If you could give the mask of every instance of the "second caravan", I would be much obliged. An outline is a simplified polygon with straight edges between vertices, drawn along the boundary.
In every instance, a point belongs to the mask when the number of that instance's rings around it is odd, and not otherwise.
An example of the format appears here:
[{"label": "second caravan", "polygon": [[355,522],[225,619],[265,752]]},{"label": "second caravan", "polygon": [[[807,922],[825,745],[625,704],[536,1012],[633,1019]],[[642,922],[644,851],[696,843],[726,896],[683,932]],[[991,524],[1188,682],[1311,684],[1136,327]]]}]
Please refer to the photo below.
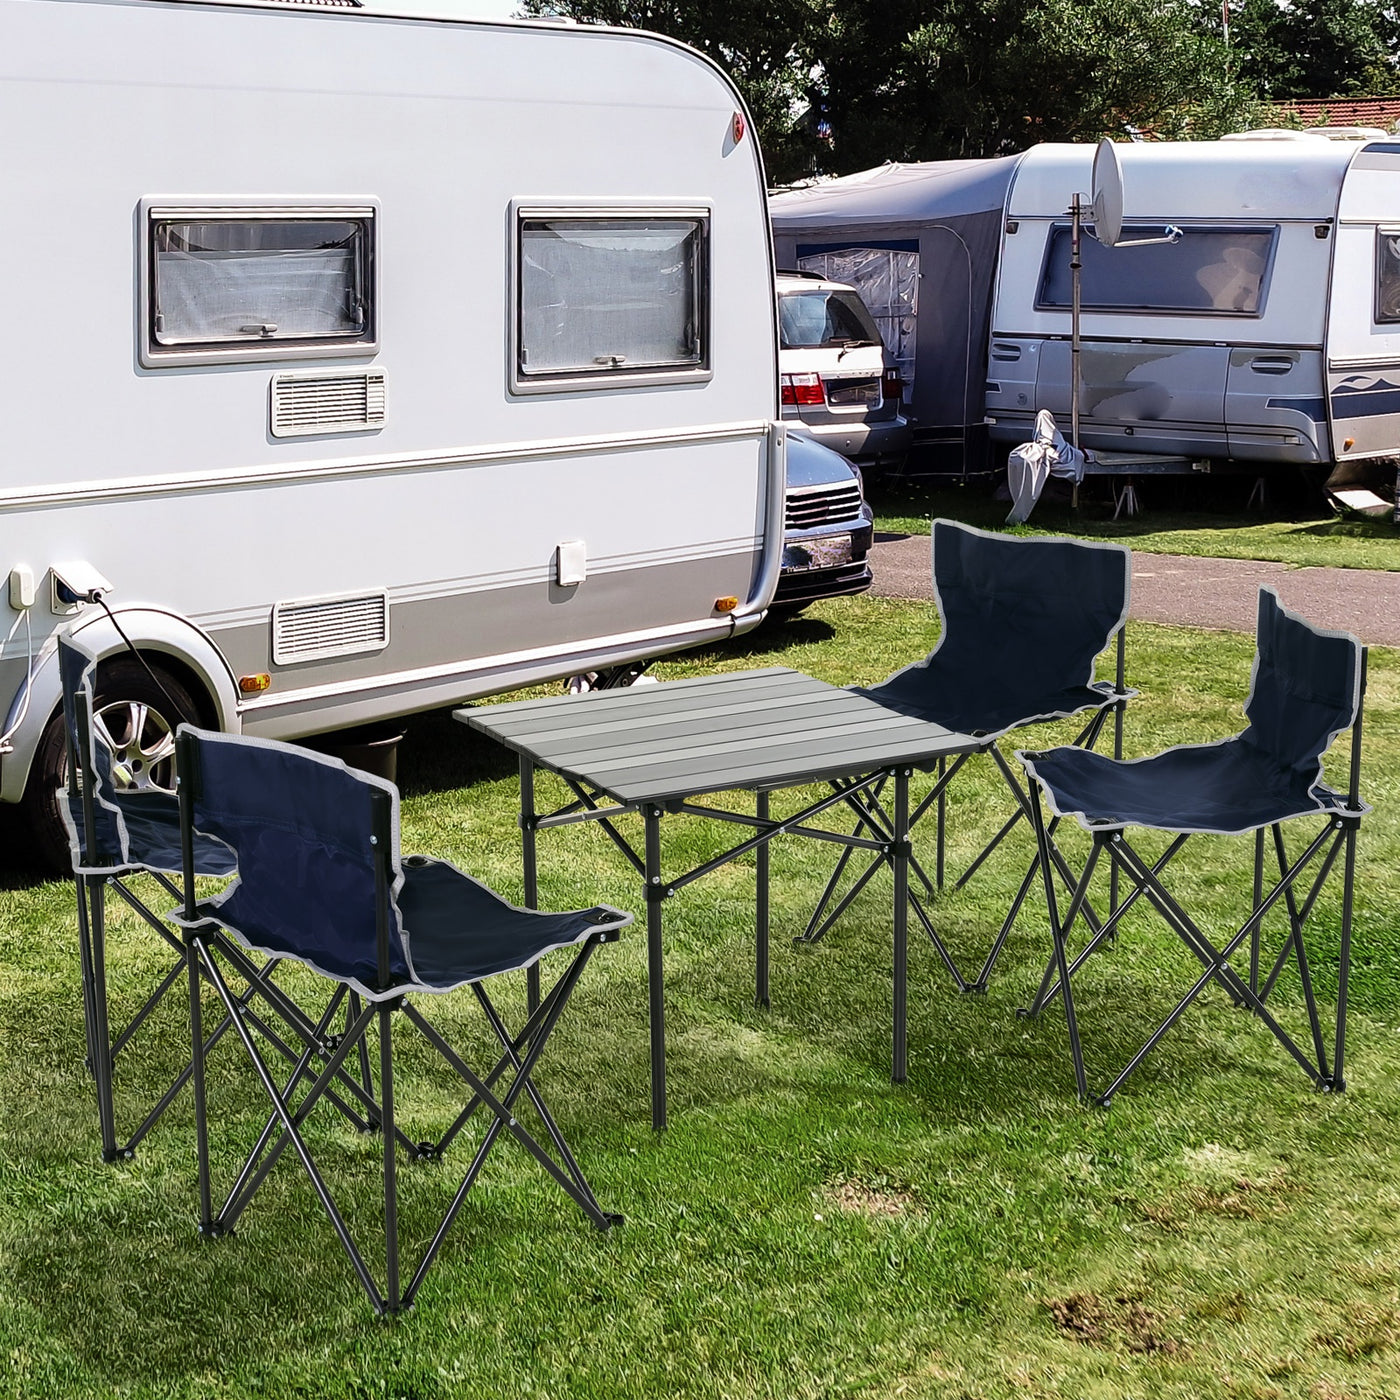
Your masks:
[{"label": "second caravan", "polygon": [[[1400,454],[1400,141],[1293,134],[1283,140],[1247,133],[1221,141],[1117,144],[1125,191],[1126,238],[1160,235],[1167,224],[1183,230],[1177,244],[1111,249],[1083,239],[1082,439],[1099,451],[1168,458],[1186,469],[1236,463],[1261,472],[1292,465],[1350,471]],[[1068,211],[1074,194],[1091,191],[1093,145],[1041,145],[1015,157],[886,167],[777,196],[771,206],[779,261],[853,280],[871,300],[898,299],[891,344],[913,385],[916,442],[928,449],[943,445],[974,470],[1003,463],[1009,447],[1030,438],[1036,413],[1045,408],[1069,422],[1071,326]]]},{"label": "second caravan", "polygon": [[[1126,238],[1149,236],[1172,224],[1182,231],[1177,244],[1108,248],[1083,239],[1081,444],[1091,449],[1265,465],[1334,465],[1400,454],[1400,144],[1299,137],[1287,141],[1245,138],[1212,142],[1131,144],[1117,147],[1123,171]],[[1009,189],[988,352],[987,416],[993,439],[1007,446],[1026,439],[1038,408],[1068,418],[1070,400],[1069,198],[1090,185],[1092,146],[1036,146],[1020,160]]]}]

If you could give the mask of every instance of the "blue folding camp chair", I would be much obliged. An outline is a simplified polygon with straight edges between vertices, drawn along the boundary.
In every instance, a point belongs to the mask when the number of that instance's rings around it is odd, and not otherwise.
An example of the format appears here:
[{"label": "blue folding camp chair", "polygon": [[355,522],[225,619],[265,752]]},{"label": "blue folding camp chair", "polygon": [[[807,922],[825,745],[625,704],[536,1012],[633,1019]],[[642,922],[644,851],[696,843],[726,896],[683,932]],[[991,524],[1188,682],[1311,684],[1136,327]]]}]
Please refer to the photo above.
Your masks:
[{"label": "blue folding camp chair", "polygon": [[[167,994],[174,994],[184,981],[191,996],[200,974],[183,938],[151,907],[150,883],[161,903],[184,898],[171,876],[181,874],[183,862],[178,805],[172,790],[176,736],[168,733],[142,735],[140,717],[126,716],[128,732],[117,733],[95,706],[97,658],[80,637],[69,632],[58,636],[58,659],[63,697],[68,783],[61,814],[68,831],[76,886],[80,957],[88,1063],[96,1087],[102,1155],[108,1161],[128,1159],[190,1079],[194,1063],[187,1063],[149,1108],[125,1141],[117,1136],[114,1079],[118,1057],[126,1052]],[[122,1030],[113,1037],[107,978],[107,892],[117,895],[168,948],[173,958]],[[327,1039],[327,1025],[317,1030],[300,1008],[271,982],[271,964],[259,968],[244,959],[245,1005],[256,995],[275,1012],[279,1026],[258,1018],[259,1030],[293,1062],[306,1044]],[[193,870],[197,876],[228,877],[236,867],[232,851],[220,841],[200,837],[195,844]],[[373,1126],[374,1104],[361,1087],[343,1075],[332,1098],[362,1130]],[[210,1033],[206,1053],[230,1028],[226,1019]],[[137,878],[144,875],[148,888],[145,894]]]},{"label": "blue folding camp chair", "polygon": [[[1129,606],[1131,556],[1125,547],[1057,538],[1026,538],[993,534],[941,518],[932,524],[932,556],[935,599],[941,624],[937,645],[927,657],[860,693],[895,711],[985,739],[984,747],[940,766],[936,783],[911,814],[910,829],[932,808],[936,811],[936,867],[932,881],[916,858],[910,862],[928,895],[944,884],[947,790],[966,762],[977,754],[991,755],[1014,801],[1011,814],[955,883],[960,889],[1030,810],[1028,794],[997,745],[1002,736],[1024,726],[1091,712],[1074,744],[1092,749],[1112,714],[1115,755],[1121,755],[1123,710],[1134,693],[1125,686],[1124,630]],[[965,978],[915,893],[910,902],[959,990],[982,991],[1034,881],[1040,857],[1036,854],[978,974]],[[816,942],[827,932],[886,859],[879,855],[833,905],[854,847],[843,852],[799,942]],[[859,821],[878,840],[893,840],[893,827],[875,789],[867,797],[849,799]],[[1116,641],[1116,674],[1112,682],[1094,680],[1096,658]],[[1051,856],[1063,878],[1070,878],[1062,857],[1052,849]]]},{"label": "blue folding camp chair", "polygon": [[[78,636],[62,632],[58,638],[58,660],[63,698],[67,760],[67,799],[61,811],[69,836],[77,896],[80,958],[88,1064],[96,1085],[102,1153],[106,1161],[129,1158],[189,1078],[188,1066],[158,1099],[124,1143],[116,1137],[113,1079],[116,1062],[165,995],[179,985],[187,967],[183,942],[132,885],[131,877],[145,872],[167,896],[182,897],[169,876],[180,871],[182,861],[177,803],[173,793],[158,786],[162,765],[173,766],[174,735],[164,735],[143,749],[139,764],[145,784],[119,786],[114,766],[134,779],[128,757],[95,709],[94,692],[97,659]],[[170,948],[174,960],[115,1039],[111,1033],[107,980],[105,895],[109,889],[131,907]],[[220,843],[200,840],[194,865],[199,874],[228,875],[234,868],[232,853]]]},{"label": "blue folding camp chair", "polygon": [[[1282,606],[1271,588],[1259,594],[1257,648],[1243,731],[1219,742],[1174,747],[1148,758],[1124,761],[1070,748],[1016,754],[1033,780],[1032,809],[1044,869],[1054,841],[1042,814],[1041,793],[1058,816],[1073,816],[1093,837],[1091,852],[1061,919],[1052,881],[1043,880],[1054,950],[1029,1014],[1038,1014],[1057,995],[1064,1003],[1078,1094],[1086,1099],[1088,1088],[1073,995],[1073,978],[1143,895],[1203,967],[1200,976],[1096,1100],[1106,1106],[1153,1047],[1210,984],[1215,983],[1265,1024],[1318,1088],[1335,1092],[1344,1089],[1344,1057],[1356,846],[1361,817],[1370,809],[1358,796],[1366,652],[1354,636],[1317,629]],[[1163,872],[1193,834],[1255,835],[1253,901],[1245,920],[1220,942],[1211,938],[1163,883]],[[1329,1064],[1304,935],[1307,922],[1343,851],[1337,1016]],[[1069,962],[1067,941],[1099,861],[1105,854],[1133,885],[1125,899],[1091,935],[1082,951]],[[1290,960],[1297,970],[1311,1041],[1311,1057],[1284,1028],[1267,1003]],[[1351,730],[1350,777],[1347,794],[1334,790],[1323,779],[1322,757],[1337,736]],[[1265,915],[1282,903],[1288,934],[1261,980],[1261,933]],[[1288,856],[1281,824],[1308,816],[1322,816],[1322,828],[1300,854]],[[1172,838],[1163,853],[1150,862],[1127,840],[1129,827],[1168,833]],[[1264,893],[1265,832],[1271,833],[1279,879]],[[1248,977],[1242,977],[1230,962],[1247,939],[1250,949]]]},{"label": "blue folding camp chair", "polygon": [[[280,1156],[292,1147],[377,1313],[409,1308],[499,1134],[513,1136],[602,1230],[621,1220],[603,1212],[533,1080],[537,1062],[595,948],[615,940],[632,915],[606,905],[559,914],[514,907],[451,864],[421,856],[400,859],[398,792],[392,785],[326,757],[275,742],[208,733],[182,726],[177,740],[186,870],[193,867],[198,841],[217,838],[237,853],[238,876],[221,895],[199,903],[189,878],[180,919],[274,1109],[219,1213],[212,1212],[198,1008],[193,1029],[202,1228],[214,1234],[230,1231]],[[302,1127],[349,1053],[362,1050],[376,1024],[378,1047],[377,1105],[384,1134],[382,1161],[386,1284],[380,1289],[303,1137]],[[242,948],[300,962],[336,985],[330,1006],[354,994],[364,1001],[318,1074],[309,1070],[309,1052],[284,1089],[277,1084],[254,1040],[244,1007],[229,988],[222,966],[227,940],[225,930]],[[482,1105],[492,1118],[462,1181],[406,1286],[401,1283],[396,1177],[397,1146],[413,1157],[438,1158]],[[391,1020],[399,1011],[462,1079],[469,1094],[464,1109],[436,1142],[411,1144],[398,1127]],[[445,993],[469,985],[502,1051],[486,1073],[473,1071],[412,1002],[412,995]],[[515,1034],[510,1031],[483,986],[494,975],[535,967],[547,952],[574,947],[574,958]],[[553,1153],[517,1118],[522,1096],[530,1099]]]}]

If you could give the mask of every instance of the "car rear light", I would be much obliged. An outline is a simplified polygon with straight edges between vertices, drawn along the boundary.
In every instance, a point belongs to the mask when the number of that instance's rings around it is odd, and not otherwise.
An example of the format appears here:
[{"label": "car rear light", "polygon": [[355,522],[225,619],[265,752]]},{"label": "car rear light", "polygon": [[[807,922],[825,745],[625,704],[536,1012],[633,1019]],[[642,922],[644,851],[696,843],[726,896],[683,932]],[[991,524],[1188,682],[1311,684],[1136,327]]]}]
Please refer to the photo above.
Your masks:
[{"label": "car rear light", "polygon": [[902,399],[903,385],[901,374],[897,367],[890,367],[885,370],[883,378],[883,397],[890,401],[898,401]]},{"label": "car rear light", "polygon": [[780,379],[782,404],[794,406],[822,406],[825,402],[824,389],[820,375],[816,373],[781,374]]}]

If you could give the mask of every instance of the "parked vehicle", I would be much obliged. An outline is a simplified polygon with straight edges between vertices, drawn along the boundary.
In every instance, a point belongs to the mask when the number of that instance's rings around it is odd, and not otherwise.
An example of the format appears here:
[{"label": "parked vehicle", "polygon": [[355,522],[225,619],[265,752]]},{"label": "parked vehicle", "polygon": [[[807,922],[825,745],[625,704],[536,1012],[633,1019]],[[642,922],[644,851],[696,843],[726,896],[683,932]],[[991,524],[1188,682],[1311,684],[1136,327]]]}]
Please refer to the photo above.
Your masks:
[{"label": "parked vehicle", "polygon": [[[1183,231],[1177,243],[1132,248],[1082,240],[1081,446],[1188,470],[1242,464],[1260,472],[1291,464],[1347,469],[1395,457],[1400,441],[1400,143],[1341,130],[1329,134],[1263,132],[1215,141],[1120,143],[1126,240],[1161,235],[1168,224]],[[862,290],[894,278],[906,293],[898,308],[916,355],[915,405],[927,385],[954,386],[953,398],[940,407],[942,429],[971,445],[984,429],[1000,452],[1030,439],[1036,414],[1044,408],[1069,421],[1071,326],[1068,210],[1074,194],[1091,192],[1094,145],[1040,145],[1015,158],[889,167],[776,197],[771,206],[779,261],[832,274],[837,267]]]},{"label": "parked vehicle", "polygon": [[[1089,449],[1257,464],[1332,465],[1397,454],[1400,439],[1400,144],[1302,138],[1121,145],[1126,239],[1160,234],[1165,224],[1180,226],[1182,237],[1174,244],[1111,248],[1083,238],[1081,444]],[[1042,145],[1024,155],[1011,185],[990,340],[987,410],[993,440],[1009,445],[1026,440],[1037,407],[1067,419],[1070,406],[1070,291],[1067,196],[1089,184],[1092,147]]]},{"label": "parked vehicle", "polygon": [[0,116],[9,138],[0,258],[14,269],[9,306],[23,330],[0,353],[11,412],[1,473],[0,709],[6,709],[0,799],[24,803],[48,850],[62,851],[55,796],[63,765],[53,633],[73,624],[102,658],[97,696],[131,782],[169,782],[169,732],[182,715],[225,730],[292,739],[403,715],[536,681],[616,666],[743,632],[763,618],[780,567],[785,431],[778,420],[776,324],[763,166],[741,98],[711,61],[666,38],[589,26],[390,17],[346,6],[0,0]]},{"label": "parked vehicle", "polygon": [[873,540],[873,513],[864,499],[861,472],[843,457],[819,443],[794,433],[789,439],[787,453],[786,528],[781,570],[771,612],[791,617],[817,599],[863,592],[871,586],[872,578],[867,556]]},{"label": "parked vehicle", "polygon": [[812,438],[858,462],[871,465],[902,463],[910,444],[910,427],[902,411],[902,384],[899,368],[885,347],[875,323],[856,289],[810,274],[779,273],[777,280],[782,414],[792,430]]}]

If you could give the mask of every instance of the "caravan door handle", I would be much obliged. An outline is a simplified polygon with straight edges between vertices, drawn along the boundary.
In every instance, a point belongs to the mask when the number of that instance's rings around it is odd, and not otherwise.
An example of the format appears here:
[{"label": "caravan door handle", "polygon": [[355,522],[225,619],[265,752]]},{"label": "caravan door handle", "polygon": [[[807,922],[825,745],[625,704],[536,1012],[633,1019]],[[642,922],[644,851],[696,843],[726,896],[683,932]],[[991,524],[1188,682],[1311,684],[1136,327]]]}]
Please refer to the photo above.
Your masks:
[{"label": "caravan door handle", "polygon": [[991,359],[999,361],[1014,362],[1021,358],[1021,347],[1016,344],[1001,343],[993,342],[991,349]]},{"label": "caravan door handle", "polygon": [[1260,356],[1253,359],[1250,363],[1250,368],[1255,372],[1271,374],[1285,374],[1290,372],[1298,362],[1295,358],[1287,356]]}]

